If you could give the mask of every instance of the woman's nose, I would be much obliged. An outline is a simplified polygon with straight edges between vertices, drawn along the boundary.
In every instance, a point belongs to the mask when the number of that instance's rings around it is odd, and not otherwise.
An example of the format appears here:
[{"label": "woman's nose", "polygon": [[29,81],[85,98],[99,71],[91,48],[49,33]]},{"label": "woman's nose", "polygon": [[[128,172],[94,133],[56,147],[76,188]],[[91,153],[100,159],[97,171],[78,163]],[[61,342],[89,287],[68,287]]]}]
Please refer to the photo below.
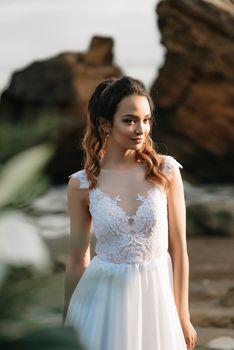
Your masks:
[{"label": "woman's nose", "polygon": [[139,133],[142,134],[143,133],[144,127],[141,123],[137,124],[136,125],[135,131],[138,135]]}]

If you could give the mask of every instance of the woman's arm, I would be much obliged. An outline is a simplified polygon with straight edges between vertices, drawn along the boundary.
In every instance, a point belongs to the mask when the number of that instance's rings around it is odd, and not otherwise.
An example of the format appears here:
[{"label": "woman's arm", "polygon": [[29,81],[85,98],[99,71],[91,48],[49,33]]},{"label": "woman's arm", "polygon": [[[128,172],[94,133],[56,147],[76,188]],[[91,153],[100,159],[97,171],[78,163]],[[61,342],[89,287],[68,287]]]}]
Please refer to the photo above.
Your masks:
[{"label": "woman's arm", "polygon": [[70,220],[70,240],[69,253],[66,265],[65,276],[65,289],[64,304],[63,323],[65,320],[71,296],[77,284],[83,273],[88,266],[90,261],[90,240],[91,218],[88,208],[88,190],[84,189],[80,189],[79,180],[74,178],[70,178],[67,191],[67,197]]},{"label": "woman's arm", "polygon": [[168,194],[168,212],[169,234],[169,252],[171,256],[173,265],[173,280],[175,301],[184,335],[187,347],[189,350],[194,348],[197,340],[197,333],[190,321],[188,294],[189,290],[189,261],[187,252],[186,231],[186,210],[182,178],[178,166],[173,166],[171,173],[171,177],[170,186]]},{"label": "woman's arm", "polygon": [[189,288],[189,261],[187,252],[186,231],[186,212],[183,183],[179,168],[175,165],[171,171],[171,177],[170,186],[168,194],[168,213],[169,235],[169,252],[171,256],[173,265],[174,294],[176,305],[181,322],[189,321],[190,317],[189,312],[188,298]]}]

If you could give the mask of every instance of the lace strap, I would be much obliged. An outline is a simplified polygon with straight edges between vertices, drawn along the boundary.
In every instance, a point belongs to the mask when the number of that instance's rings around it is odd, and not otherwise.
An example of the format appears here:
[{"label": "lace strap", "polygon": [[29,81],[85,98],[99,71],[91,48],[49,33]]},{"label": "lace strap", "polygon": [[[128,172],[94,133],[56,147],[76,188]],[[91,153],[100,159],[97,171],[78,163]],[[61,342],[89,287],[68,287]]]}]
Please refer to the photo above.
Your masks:
[{"label": "lace strap", "polygon": [[80,188],[89,188],[89,182],[87,178],[86,173],[84,169],[81,170],[74,173],[67,177],[71,178],[69,177],[71,177],[79,180],[80,184]]},{"label": "lace strap", "polygon": [[162,172],[163,171],[165,175],[169,175],[171,171],[171,169],[175,166],[177,166],[179,168],[183,168],[183,167],[174,157],[167,155],[169,156],[165,156],[164,161],[162,168]]}]

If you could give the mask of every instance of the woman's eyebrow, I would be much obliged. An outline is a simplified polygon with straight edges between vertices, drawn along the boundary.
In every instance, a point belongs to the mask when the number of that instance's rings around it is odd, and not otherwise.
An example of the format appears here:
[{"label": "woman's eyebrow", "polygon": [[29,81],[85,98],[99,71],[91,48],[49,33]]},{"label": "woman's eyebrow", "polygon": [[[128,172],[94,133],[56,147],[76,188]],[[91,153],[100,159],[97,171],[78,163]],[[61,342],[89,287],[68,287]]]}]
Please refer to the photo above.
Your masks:
[{"label": "woman's eyebrow", "polygon": [[[130,114],[125,114],[127,115],[123,115],[123,117],[130,117],[139,118],[140,120],[140,117],[136,115]],[[151,117],[151,113],[147,115],[143,118],[150,117]]]}]

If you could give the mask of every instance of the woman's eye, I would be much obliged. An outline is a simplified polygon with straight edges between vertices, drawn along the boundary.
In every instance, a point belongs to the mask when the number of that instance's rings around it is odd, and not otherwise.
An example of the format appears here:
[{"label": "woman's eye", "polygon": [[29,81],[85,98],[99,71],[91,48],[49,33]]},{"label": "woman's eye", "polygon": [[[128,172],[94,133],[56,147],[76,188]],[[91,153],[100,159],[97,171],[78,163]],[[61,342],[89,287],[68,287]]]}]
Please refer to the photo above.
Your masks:
[{"label": "woman's eye", "polygon": [[[128,120],[124,120],[125,123],[130,124],[135,123],[135,121],[131,119],[126,119]],[[144,121],[144,123],[150,122],[151,120],[150,116],[149,118],[145,118]]]},{"label": "woman's eye", "polygon": [[128,119],[130,120],[127,120],[123,121],[129,124],[135,121]]}]

